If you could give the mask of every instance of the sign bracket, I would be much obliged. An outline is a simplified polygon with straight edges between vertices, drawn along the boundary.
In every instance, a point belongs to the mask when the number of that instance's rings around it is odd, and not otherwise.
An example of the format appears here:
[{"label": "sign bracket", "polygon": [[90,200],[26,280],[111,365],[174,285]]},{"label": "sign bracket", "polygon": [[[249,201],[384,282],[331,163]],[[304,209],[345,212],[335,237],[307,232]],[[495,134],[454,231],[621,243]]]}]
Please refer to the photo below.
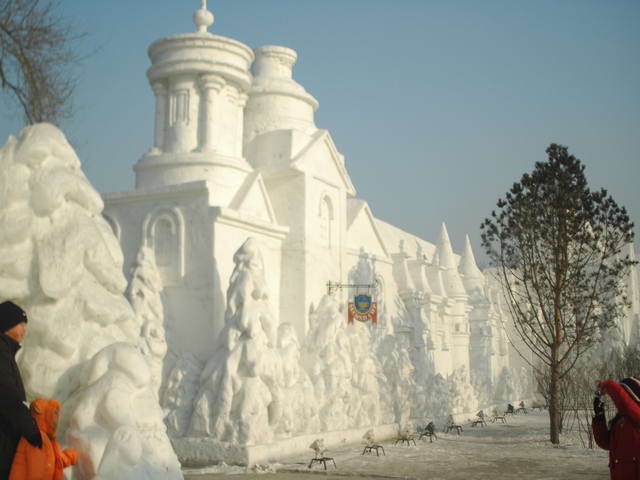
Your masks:
[{"label": "sign bracket", "polygon": [[326,285],[327,285],[328,295],[332,295],[335,290],[341,290],[344,288],[350,289],[354,288],[359,289],[361,288],[369,290],[378,290],[378,283],[376,279],[373,284],[349,284],[345,283],[328,281]]}]

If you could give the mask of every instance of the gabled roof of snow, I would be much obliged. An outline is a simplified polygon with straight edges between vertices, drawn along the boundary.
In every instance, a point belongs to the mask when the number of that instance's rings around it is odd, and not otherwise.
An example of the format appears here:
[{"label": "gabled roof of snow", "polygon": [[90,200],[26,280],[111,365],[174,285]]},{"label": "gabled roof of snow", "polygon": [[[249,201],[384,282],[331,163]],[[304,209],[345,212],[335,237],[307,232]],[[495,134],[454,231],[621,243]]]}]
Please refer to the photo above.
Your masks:
[{"label": "gabled roof of snow", "polygon": [[259,172],[252,172],[246,179],[230,203],[229,207],[240,212],[245,212],[269,223],[277,224],[276,217],[266,188],[263,181],[262,176]]},{"label": "gabled roof of snow", "polygon": [[[384,240],[378,228],[376,220],[371,211],[366,201],[356,198],[347,198],[347,244],[352,248],[364,248],[375,253],[378,251],[383,253],[385,257],[389,257],[389,252],[387,244]],[[369,245],[360,245],[366,237],[368,240]],[[362,232],[363,229],[368,231]],[[375,242],[375,244],[370,243]]]},{"label": "gabled roof of snow", "polygon": [[329,154],[333,165],[348,195],[355,196],[356,190],[346,169],[345,164],[344,156],[338,152],[330,134],[327,130],[321,129],[314,133],[308,144],[298,152],[292,160],[291,167],[299,169],[303,171],[307,170],[306,165],[310,161],[315,168],[318,166],[313,164],[316,162],[316,158],[307,154],[318,148],[324,148]]}]

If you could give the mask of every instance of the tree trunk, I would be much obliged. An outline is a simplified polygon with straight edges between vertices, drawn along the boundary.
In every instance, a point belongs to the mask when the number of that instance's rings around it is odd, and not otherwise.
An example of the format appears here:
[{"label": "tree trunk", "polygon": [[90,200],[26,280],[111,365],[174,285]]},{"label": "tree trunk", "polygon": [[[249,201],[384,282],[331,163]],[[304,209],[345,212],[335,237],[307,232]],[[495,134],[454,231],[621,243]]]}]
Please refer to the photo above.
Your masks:
[{"label": "tree trunk", "polygon": [[559,385],[559,366],[557,360],[558,349],[555,345],[553,348],[552,363],[550,366],[550,401],[549,405],[550,427],[550,440],[552,444],[560,444],[561,420]]}]

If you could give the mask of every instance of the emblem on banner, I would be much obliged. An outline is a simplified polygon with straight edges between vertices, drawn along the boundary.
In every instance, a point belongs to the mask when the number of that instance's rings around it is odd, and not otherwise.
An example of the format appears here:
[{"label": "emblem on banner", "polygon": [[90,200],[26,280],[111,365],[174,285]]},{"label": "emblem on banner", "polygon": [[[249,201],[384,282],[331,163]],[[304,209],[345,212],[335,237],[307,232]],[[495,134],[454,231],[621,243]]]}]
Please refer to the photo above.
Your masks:
[{"label": "emblem on banner", "polygon": [[371,295],[361,294],[355,296],[353,302],[349,302],[348,315],[348,323],[353,323],[354,319],[362,322],[369,321],[373,323],[377,323],[377,304],[372,299]]}]

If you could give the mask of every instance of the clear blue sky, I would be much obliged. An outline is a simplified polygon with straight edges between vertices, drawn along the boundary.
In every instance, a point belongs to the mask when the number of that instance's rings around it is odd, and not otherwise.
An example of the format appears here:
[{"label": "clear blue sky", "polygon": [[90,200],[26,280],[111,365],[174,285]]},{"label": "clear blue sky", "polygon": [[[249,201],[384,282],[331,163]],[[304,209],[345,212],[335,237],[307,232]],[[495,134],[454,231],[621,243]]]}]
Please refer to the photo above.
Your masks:
[{"label": "clear blue sky", "polygon": [[[545,149],[550,142],[562,143],[584,162],[591,187],[606,187],[637,222],[640,218],[640,4],[638,0],[484,0],[208,0],[217,21],[210,30],[255,47],[266,44],[286,45],[300,54],[293,75],[321,104],[316,116],[318,126],[329,130],[343,155],[359,196],[368,201],[376,216],[435,242],[442,221],[446,221],[455,250],[460,251],[465,233],[469,233],[480,257],[479,225],[515,180],[545,157]],[[199,0],[62,0],[59,14],[88,34],[78,48],[87,57],[79,68],[79,84],[75,101],[76,115],[62,127],[76,148],[88,177],[100,192],[130,189],[134,180],[132,166],[152,144],[154,99],[144,74],[149,64],[146,49],[151,42],[166,35],[194,31],[191,16]],[[3,104],[0,119],[0,139],[20,131],[20,114]]]}]

